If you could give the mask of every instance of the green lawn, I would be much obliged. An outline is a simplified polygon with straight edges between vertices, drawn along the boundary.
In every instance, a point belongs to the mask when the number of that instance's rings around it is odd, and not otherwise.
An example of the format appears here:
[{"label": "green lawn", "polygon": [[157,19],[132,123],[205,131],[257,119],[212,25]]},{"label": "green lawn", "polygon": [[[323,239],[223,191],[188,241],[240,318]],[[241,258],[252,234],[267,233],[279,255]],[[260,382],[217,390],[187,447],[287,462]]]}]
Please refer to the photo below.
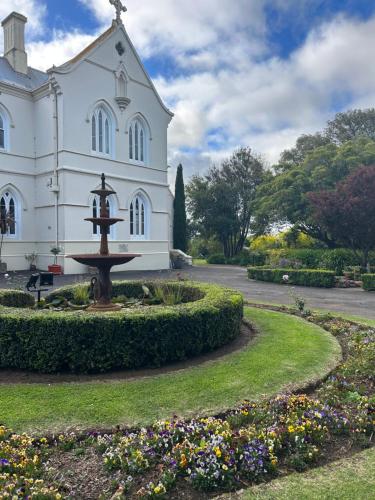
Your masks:
[{"label": "green lawn", "polygon": [[275,480],[270,483],[250,488],[243,495],[228,496],[228,498],[239,498],[243,500],[261,499],[288,500],[365,500],[375,499],[375,447],[357,454],[352,457],[333,462],[326,466],[311,470],[302,474],[295,473],[281,479]]},{"label": "green lawn", "polygon": [[300,386],[327,373],[340,359],[341,351],[337,341],[329,334],[317,326],[306,322],[299,318],[280,313],[246,307],[246,317],[254,323],[260,332],[255,341],[240,351],[200,366],[168,374],[136,380],[62,384],[4,385],[0,387],[0,421],[15,430],[32,431],[63,430],[70,426],[82,428],[97,426],[102,427],[118,424],[140,425],[148,423],[159,418],[167,418],[175,414],[186,417],[196,414],[210,413],[234,406],[243,399],[253,399],[276,394],[287,387]]}]

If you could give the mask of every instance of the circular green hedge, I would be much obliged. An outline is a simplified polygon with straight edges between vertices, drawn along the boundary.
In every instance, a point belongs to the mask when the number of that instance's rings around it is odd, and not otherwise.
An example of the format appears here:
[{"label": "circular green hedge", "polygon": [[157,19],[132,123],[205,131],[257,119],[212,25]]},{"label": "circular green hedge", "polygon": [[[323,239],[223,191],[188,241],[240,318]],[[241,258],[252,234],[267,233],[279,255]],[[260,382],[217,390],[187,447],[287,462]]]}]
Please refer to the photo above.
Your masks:
[{"label": "circular green hedge", "polygon": [[4,289],[0,291],[0,305],[10,307],[21,308],[30,307],[34,306],[35,302],[34,296],[29,293],[19,290],[10,290]]},{"label": "circular green hedge", "polygon": [[[0,309],[0,368],[14,368],[50,373],[64,372],[85,373],[105,372],[110,370],[160,366],[172,362],[186,359],[215,349],[229,342],[239,334],[243,313],[243,300],[240,293],[214,285],[196,283],[174,282],[167,285],[183,288],[183,303],[173,306],[150,306],[139,309],[126,309],[113,313],[90,313],[82,310],[74,312],[4,308]],[[152,289],[153,283],[130,282],[113,282],[113,295],[135,296],[142,293],[142,284]],[[69,298],[73,292],[74,286],[59,289],[46,298],[48,302],[61,295]]]}]

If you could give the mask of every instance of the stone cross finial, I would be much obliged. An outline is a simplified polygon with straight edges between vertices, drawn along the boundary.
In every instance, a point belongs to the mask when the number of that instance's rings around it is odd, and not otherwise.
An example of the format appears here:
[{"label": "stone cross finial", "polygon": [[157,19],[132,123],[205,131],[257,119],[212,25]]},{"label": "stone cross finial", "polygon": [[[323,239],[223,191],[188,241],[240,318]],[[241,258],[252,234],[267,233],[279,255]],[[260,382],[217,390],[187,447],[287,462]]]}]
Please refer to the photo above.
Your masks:
[{"label": "stone cross finial", "polygon": [[116,11],[116,20],[119,24],[120,23],[122,22],[121,17],[121,12],[126,12],[127,10],[127,8],[123,5],[121,0],[109,0],[111,5],[112,5],[115,7]]}]

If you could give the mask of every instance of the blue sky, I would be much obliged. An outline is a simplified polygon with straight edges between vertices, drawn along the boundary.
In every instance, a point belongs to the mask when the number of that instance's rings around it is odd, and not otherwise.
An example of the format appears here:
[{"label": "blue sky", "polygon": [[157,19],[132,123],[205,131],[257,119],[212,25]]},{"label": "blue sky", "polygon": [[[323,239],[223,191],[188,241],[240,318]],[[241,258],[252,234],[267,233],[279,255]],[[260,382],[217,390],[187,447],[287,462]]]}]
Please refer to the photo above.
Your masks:
[{"label": "blue sky", "polygon": [[[123,17],[126,28],[156,86],[165,102],[176,114],[170,129],[169,160],[174,167],[181,160],[190,173],[200,171],[227,156],[238,146],[250,146],[272,164],[284,148],[291,147],[299,135],[319,130],[336,112],[355,107],[373,107],[375,100],[375,71],[372,67],[371,55],[375,50],[375,2],[371,0],[230,0],[195,0],[191,3],[184,0],[127,0],[128,11]],[[14,9],[24,13],[29,17],[27,36],[29,59],[33,66],[43,68],[62,63],[80,50],[108,27],[113,17],[113,9],[108,0],[0,0],[0,16],[4,17]]]}]

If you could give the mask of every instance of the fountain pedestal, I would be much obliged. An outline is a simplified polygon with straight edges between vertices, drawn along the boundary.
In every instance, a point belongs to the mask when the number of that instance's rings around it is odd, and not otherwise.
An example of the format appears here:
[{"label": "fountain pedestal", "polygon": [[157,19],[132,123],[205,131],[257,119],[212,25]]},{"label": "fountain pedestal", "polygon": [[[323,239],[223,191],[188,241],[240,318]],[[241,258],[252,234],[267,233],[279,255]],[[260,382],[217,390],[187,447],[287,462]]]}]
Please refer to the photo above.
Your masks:
[{"label": "fountain pedestal", "polygon": [[108,235],[110,226],[124,220],[122,219],[109,217],[106,200],[108,196],[116,192],[106,189],[104,172],[101,177],[102,183],[101,189],[90,192],[100,197],[100,217],[84,219],[88,221],[100,226],[101,240],[99,254],[80,254],[66,256],[82,264],[98,268],[99,293],[99,297],[96,303],[88,308],[89,311],[102,312],[119,311],[121,307],[111,302],[112,283],[110,277],[111,268],[114,266],[124,264],[141,255],[139,254],[122,253],[120,254],[110,254],[108,247]]}]

